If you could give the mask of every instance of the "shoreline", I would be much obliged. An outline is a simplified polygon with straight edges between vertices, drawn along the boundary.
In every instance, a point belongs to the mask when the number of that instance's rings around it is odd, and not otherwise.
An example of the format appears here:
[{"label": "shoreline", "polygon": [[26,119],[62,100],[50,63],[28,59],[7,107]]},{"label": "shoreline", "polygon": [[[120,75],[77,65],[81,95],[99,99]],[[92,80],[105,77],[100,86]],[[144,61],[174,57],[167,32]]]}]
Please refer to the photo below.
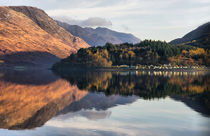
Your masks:
[{"label": "shoreline", "polygon": [[141,68],[137,68],[139,69],[133,68],[114,68],[110,67],[104,68],[90,67],[86,68],[78,67],[63,67],[59,68],[54,68],[50,70],[57,71],[106,71],[110,72],[114,71],[112,72],[119,71],[160,71],[165,72],[169,71],[168,72],[172,71],[179,72],[189,72],[204,71],[210,72],[210,68],[180,68],[164,69],[157,69]]},{"label": "shoreline", "polygon": [[128,68],[112,67],[71,67],[67,66],[54,68],[52,67],[42,67],[34,66],[36,67],[30,66],[22,66],[18,65],[10,66],[1,66],[0,64],[0,70],[15,70],[20,71],[35,70],[45,70],[58,71],[56,72],[63,71],[92,71],[101,72],[105,71],[110,72],[131,71],[131,72],[135,71],[143,72],[141,71],[149,72],[147,71],[154,72],[200,72],[198,71],[210,72],[210,68],[208,67],[189,68],[160,68],[162,69],[156,68],[134,68],[126,67]]}]

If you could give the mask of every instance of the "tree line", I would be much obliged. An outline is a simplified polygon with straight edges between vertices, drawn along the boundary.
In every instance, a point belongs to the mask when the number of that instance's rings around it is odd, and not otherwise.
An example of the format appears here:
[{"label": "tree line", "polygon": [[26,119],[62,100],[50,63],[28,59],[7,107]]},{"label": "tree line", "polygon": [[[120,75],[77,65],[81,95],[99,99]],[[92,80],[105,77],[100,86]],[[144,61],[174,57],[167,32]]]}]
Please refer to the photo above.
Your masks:
[{"label": "tree line", "polygon": [[187,45],[172,45],[166,42],[160,41],[145,40],[140,43],[136,44],[132,44],[126,43],[116,45],[108,43],[104,46],[85,48],[80,49],[77,53],[71,55],[65,59],[64,59],[59,63],[55,66],[62,65],[68,66],[90,67],[108,67],[120,65],[130,65],[128,66],[135,65],[160,65],[164,64],[183,65],[210,65],[210,55],[209,50],[205,50],[205,49]]}]

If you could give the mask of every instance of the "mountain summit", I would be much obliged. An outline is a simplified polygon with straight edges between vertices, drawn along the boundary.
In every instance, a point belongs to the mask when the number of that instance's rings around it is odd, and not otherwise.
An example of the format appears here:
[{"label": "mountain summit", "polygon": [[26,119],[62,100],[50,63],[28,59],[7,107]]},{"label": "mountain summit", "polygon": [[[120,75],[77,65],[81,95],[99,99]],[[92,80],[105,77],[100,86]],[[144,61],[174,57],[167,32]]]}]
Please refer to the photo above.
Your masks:
[{"label": "mountain summit", "polygon": [[11,7],[0,7],[0,59],[1,63],[8,64],[13,64],[17,65],[19,64],[42,65],[42,64],[46,65],[50,65],[54,63],[60,58],[66,58],[70,53],[75,52],[79,49],[89,47],[87,43],[78,37],[76,37],[71,34],[56,24],[56,22],[51,18],[42,10],[34,7],[20,6],[15,6]]},{"label": "mountain summit", "polygon": [[89,45],[94,46],[102,46],[106,44],[108,42],[115,44],[126,43],[139,43],[140,41],[141,40],[131,34],[117,32],[106,28],[99,27],[95,29],[91,28],[84,28],[77,25],[70,25],[70,24],[58,21],[56,21],[58,25],[62,27],[75,36],[77,36],[85,40]]}]

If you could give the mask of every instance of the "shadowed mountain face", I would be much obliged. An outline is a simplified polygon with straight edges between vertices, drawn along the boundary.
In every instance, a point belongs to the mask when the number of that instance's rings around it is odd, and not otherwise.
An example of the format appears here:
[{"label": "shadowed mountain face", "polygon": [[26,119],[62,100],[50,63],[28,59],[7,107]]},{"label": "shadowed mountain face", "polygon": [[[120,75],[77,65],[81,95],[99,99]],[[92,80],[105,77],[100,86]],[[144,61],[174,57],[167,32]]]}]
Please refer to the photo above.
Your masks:
[{"label": "shadowed mountain face", "polygon": [[83,28],[79,26],[75,25],[69,25],[69,24],[58,21],[56,21],[58,25],[62,27],[75,36],[77,36],[85,40],[89,45],[94,46],[102,46],[106,44],[108,42],[115,44],[126,43],[139,43],[140,41],[141,40],[131,34],[122,33],[110,30],[111,29],[103,28],[99,27],[95,29],[91,28]]},{"label": "shadowed mountain face", "polygon": [[4,60],[4,64],[0,64],[0,66],[6,64],[8,66],[16,65],[32,67],[36,66],[43,67],[49,67],[55,63],[55,62],[60,60],[60,58],[56,57],[57,56],[51,54],[47,52],[43,52],[36,51],[32,52],[17,52],[9,54],[1,55],[0,56],[0,60]]},{"label": "shadowed mountain face", "polygon": [[183,44],[196,46],[206,48],[210,48],[210,22],[209,22],[205,24],[204,24],[192,31],[185,35],[184,37],[176,39],[170,42],[172,44]]},{"label": "shadowed mountain face", "polygon": [[[40,60],[40,55],[44,59],[50,59],[50,64],[57,61],[57,58],[63,58],[68,57],[70,53],[75,52],[79,49],[89,47],[89,45],[80,38],[74,36],[57,25],[55,21],[51,18],[43,11],[39,9],[32,7],[19,6],[17,7],[0,7],[0,51],[1,61],[8,62],[7,57],[4,58],[5,55],[10,56],[14,56],[14,54],[19,54],[18,58],[12,58],[13,63],[17,62],[21,60],[27,60],[26,64],[31,62],[31,60],[35,64],[44,64]],[[32,57],[34,59],[27,59]],[[25,52],[22,55],[21,52]]]}]

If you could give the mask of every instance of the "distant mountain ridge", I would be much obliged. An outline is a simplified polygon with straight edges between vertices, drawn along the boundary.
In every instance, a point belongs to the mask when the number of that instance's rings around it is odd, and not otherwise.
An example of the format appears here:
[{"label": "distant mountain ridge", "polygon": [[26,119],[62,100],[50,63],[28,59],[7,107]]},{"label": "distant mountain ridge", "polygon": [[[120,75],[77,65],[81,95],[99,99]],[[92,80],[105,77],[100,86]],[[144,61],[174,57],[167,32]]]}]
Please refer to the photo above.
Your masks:
[{"label": "distant mountain ridge", "polygon": [[30,65],[38,65],[36,66],[44,65],[48,67],[55,63],[58,59],[67,57],[71,53],[75,52],[79,49],[89,47],[87,43],[78,37],[74,36],[56,24],[56,22],[51,18],[42,10],[34,7],[22,6],[13,6],[11,7],[0,7],[0,61],[8,65],[21,65],[25,64]]},{"label": "distant mountain ridge", "polygon": [[194,30],[185,35],[184,37],[173,40],[169,43],[173,44],[183,44],[187,45],[186,44],[195,46],[200,47],[206,48],[210,48],[210,22],[209,22],[207,23],[206,23],[200,26]]},{"label": "distant mountain ridge", "polygon": [[126,43],[139,43],[140,41],[141,40],[131,34],[123,33],[114,31],[107,28],[105,28],[99,27],[95,29],[91,28],[84,28],[77,25],[70,25],[70,24],[58,21],[56,21],[58,25],[62,27],[75,36],[77,36],[81,38],[86,41],[89,45],[94,46],[102,46],[106,44],[108,42],[115,44]]}]

